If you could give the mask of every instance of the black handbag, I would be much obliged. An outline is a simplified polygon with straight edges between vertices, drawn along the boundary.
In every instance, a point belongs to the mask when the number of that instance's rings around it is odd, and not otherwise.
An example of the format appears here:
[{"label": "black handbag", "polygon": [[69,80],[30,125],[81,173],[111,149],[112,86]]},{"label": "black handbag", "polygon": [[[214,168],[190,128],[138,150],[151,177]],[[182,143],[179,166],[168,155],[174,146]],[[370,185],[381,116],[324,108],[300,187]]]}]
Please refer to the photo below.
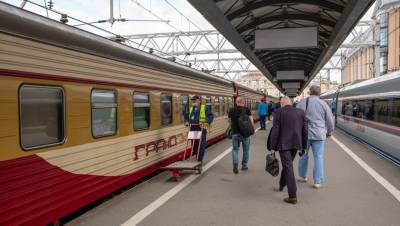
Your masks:
[{"label": "black handbag", "polygon": [[266,166],[265,170],[273,176],[275,177],[279,175],[279,160],[276,158],[275,153],[274,151],[273,153],[271,153],[267,154],[266,159]]}]

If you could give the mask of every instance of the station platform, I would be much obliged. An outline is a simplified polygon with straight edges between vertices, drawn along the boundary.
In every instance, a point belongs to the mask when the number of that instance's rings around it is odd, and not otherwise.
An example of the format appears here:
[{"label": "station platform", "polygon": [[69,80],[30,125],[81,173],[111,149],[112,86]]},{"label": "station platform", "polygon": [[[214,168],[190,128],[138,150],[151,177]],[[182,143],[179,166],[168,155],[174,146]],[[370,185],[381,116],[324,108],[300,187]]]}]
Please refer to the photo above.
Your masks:
[{"label": "station platform", "polygon": [[[298,189],[298,205],[287,204],[282,201],[287,195],[286,189],[282,192],[277,192],[273,189],[278,186],[279,177],[274,178],[265,171],[266,139],[271,123],[269,123],[266,131],[259,131],[252,137],[249,167],[249,171],[241,171],[236,176],[232,171],[231,148],[231,141],[226,139],[208,148],[202,175],[185,174],[179,182],[171,181],[169,172],[164,172],[100,205],[71,221],[66,225],[147,225],[151,226],[158,225],[295,225],[364,225],[400,225],[400,168],[337,130],[331,139],[327,140],[325,159],[325,172],[326,182],[321,189],[312,189],[312,180],[307,183],[297,183]],[[309,170],[309,178],[312,178],[312,163]],[[295,173],[297,177],[297,156],[295,162]]]}]

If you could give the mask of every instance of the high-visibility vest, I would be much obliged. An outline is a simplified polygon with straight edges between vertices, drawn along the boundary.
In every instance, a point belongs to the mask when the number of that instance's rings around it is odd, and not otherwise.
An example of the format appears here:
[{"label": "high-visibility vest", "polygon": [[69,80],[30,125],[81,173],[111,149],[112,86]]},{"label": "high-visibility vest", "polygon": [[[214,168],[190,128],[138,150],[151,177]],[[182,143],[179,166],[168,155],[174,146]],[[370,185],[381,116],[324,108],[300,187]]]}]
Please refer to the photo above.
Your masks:
[{"label": "high-visibility vest", "polygon": [[[207,123],[206,109],[206,105],[202,104],[201,103],[200,109],[199,122],[200,124]],[[193,106],[191,106],[189,110],[189,118],[191,117],[193,110]],[[207,129],[207,126],[204,125],[200,125],[201,128],[206,129]]]}]

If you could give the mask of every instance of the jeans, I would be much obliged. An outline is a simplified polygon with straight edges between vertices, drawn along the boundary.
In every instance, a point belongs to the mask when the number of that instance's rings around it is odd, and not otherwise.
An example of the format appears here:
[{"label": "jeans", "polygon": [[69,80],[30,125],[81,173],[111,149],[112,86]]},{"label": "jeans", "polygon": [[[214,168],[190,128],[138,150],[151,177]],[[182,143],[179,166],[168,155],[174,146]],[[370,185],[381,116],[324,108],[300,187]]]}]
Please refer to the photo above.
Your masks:
[{"label": "jeans", "polygon": [[[204,129],[202,135],[200,147],[200,152],[197,156],[197,160],[199,161],[203,161],[204,155],[205,154],[206,142],[207,130]],[[193,152],[197,154],[198,146],[199,141],[195,141],[194,143]],[[193,131],[197,131],[201,129],[194,128],[196,129],[192,129]]]},{"label": "jeans", "polygon": [[[322,184],[324,181],[324,157],[323,159],[324,152],[325,140],[308,140],[308,150],[311,146],[313,152],[314,160],[313,178],[315,184]],[[308,161],[308,152],[305,153],[299,160],[299,176],[303,177],[307,177]]]},{"label": "jeans", "polygon": [[249,157],[250,141],[250,137],[245,138],[241,135],[238,133],[234,133],[236,134],[232,134],[232,154],[233,164],[238,164],[239,162],[239,151],[240,143],[242,143],[243,147],[243,154],[242,163],[242,167],[246,168],[248,164]]},{"label": "jeans", "polygon": [[265,124],[266,116],[267,115],[259,115],[260,121],[260,125],[261,129],[265,129],[266,123]]}]

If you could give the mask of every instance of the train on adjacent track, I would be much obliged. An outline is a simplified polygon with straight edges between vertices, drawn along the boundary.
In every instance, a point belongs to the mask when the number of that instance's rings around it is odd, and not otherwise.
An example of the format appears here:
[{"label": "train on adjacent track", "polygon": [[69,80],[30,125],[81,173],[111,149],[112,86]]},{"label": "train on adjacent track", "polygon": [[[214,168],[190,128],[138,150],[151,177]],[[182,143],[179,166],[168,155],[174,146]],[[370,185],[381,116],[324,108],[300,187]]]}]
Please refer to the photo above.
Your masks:
[{"label": "train on adjacent track", "polygon": [[[190,95],[200,95],[207,99],[216,117],[207,137],[207,144],[211,144],[223,138],[228,124],[227,112],[238,95],[243,97],[256,116],[256,105],[263,94],[234,83],[123,45],[93,34],[5,4],[0,2],[0,81],[0,225],[44,225],[53,222],[127,185],[139,180],[166,165],[181,158],[186,147],[186,128],[183,124],[182,113],[187,106]],[[278,99],[266,96],[274,102]]]},{"label": "train on adjacent track", "polygon": [[335,115],[335,119],[337,127],[361,141],[367,144],[379,153],[396,163],[400,165],[400,71],[396,71],[383,76],[346,86],[336,91],[332,91],[321,95],[321,99],[324,99],[331,107]]}]

